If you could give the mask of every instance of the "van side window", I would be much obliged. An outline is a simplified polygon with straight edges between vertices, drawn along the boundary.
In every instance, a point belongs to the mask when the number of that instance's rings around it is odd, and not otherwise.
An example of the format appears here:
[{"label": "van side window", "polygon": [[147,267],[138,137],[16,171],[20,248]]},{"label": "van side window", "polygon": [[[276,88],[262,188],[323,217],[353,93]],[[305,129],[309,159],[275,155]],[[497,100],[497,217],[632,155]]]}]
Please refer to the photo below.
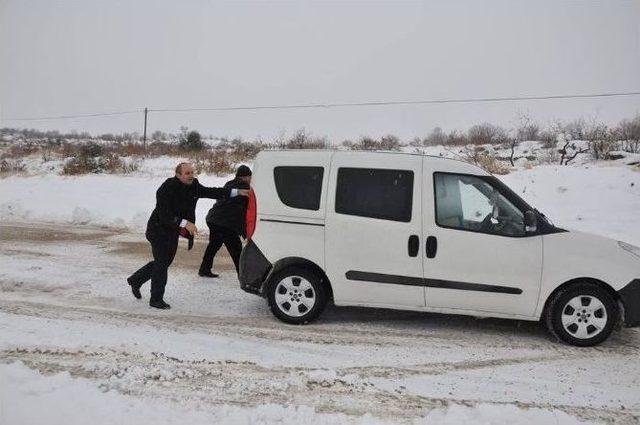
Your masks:
[{"label": "van side window", "polygon": [[404,222],[410,222],[412,213],[412,201],[414,173],[408,170],[373,169],[361,168],[338,168],[335,209],[336,213]]},{"label": "van side window", "polygon": [[279,166],[274,168],[274,178],[277,193],[282,203],[293,208],[312,210],[319,210],[321,196],[324,167],[300,166]]},{"label": "van side window", "polygon": [[436,223],[442,227],[513,237],[525,236],[525,230],[523,213],[515,206],[490,183],[482,178],[476,176],[439,173],[434,173],[435,198],[436,210]]}]

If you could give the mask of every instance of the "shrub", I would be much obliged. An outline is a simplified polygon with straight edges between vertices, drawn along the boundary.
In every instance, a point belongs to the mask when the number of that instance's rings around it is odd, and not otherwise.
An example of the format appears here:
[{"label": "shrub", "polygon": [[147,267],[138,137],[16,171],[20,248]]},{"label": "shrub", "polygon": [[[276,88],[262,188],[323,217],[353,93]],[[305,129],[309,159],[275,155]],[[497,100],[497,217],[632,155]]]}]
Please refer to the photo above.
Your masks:
[{"label": "shrub", "polygon": [[307,134],[306,129],[301,129],[296,131],[292,137],[288,139],[283,143],[281,141],[280,145],[282,148],[291,149],[325,149],[329,147],[328,140],[324,137],[314,137],[310,134]]},{"label": "shrub", "polygon": [[486,152],[484,148],[476,146],[468,146],[463,149],[462,154],[463,160],[478,166],[493,174],[507,174],[510,172],[510,168],[504,163],[500,161],[494,156]]},{"label": "shrub", "polygon": [[351,145],[351,149],[356,150],[364,150],[368,151],[373,150],[381,150],[396,151],[400,150],[401,145],[399,138],[393,135],[386,135],[379,140],[366,136],[360,138],[357,143]]},{"label": "shrub", "polygon": [[610,154],[616,147],[615,132],[609,129],[605,124],[599,123],[593,123],[586,131],[584,136],[587,141],[589,141],[589,146],[594,159],[609,159]]},{"label": "shrub", "polygon": [[445,145],[448,141],[448,137],[440,127],[435,127],[423,141],[424,144],[433,146],[438,145]]},{"label": "shrub", "polygon": [[519,141],[534,141],[539,140],[540,134],[540,127],[528,114],[522,113],[518,113],[517,127],[515,132],[516,134],[516,139]]},{"label": "shrub", "polygon": [[113,146],[112,151],[117,154],[123,156],[142,156],[146,154],[145,149],[143,143],[127,142],[125,143],[118,143]]},{"label": "shrub", "polygon": [[380,149],[385,150],[392,151],[396,151],[400,150],[401,146],[400,140],[397,136],[393,135],[385,135],[387,136],[383,136],[380,140]]},{"label": "shrub", "polygon": [[463,133],[462,133],[457,130],[452,130],[447,136],[447,144],[461,146],[468,145],[469,141],[468,137]]},{"label": "shrub", "polygon": [[261,141],[257,140],[253,142],[246,142],[241,138],[238,137],[233,139],[221,138],[216,147],[219,149],[227,150],[230,154],[232,162],[246,162],[254,159],[255,157],[264,147]]},{"label": "shrub", "polygon": [[622,140],[623,149],[628,152],[633,153],[640,153],[640,115],[638,115],[631,120],[626,120],[621,121],[618,127],[618,132],[620,140]]},{"label": "shrub", "polygon": [[205,149],[206,147],[205,143],[202,140],[200,133],[196,131],[192,131],[188,132],[186,127],[182,127],[180,135],[178,139],[178,145],[181,150],[186,151],[200,151]]},{"label": "shrub", "polygon": [[545,130],[539,132],[538,139],[543,143],[542,147],[546,149],[547,149],[551,148],[555,146],[557,141],[557,134],[553,132],[553,131],[549,129],[545,129]]},{"label": "shrub", "polygon": [[78,175],[90,173],[98,173],[104,170],[104,166],[103,162],[94,158],[81,157],[77,156],[67,160],[63,167],[62,174],[65,175]]},{"label": "shrub", "polygon": [[20,160],[16,159],[7,158],[0,160],[0,173],[5,174],[14,174],[24,172],[27,166]]},{"label": "shrub", "polygon": [[562,131],[565,140],[586,140],[586,131],[587,125],[584,119],[582,118],[571,121],[563,126]]},{"label": "shrub", "polygon": [[467,133],[468,137],[469,143],[477,145],[488,144],[492,143],[496,131],[496,127],[488,123],[482,123],[484,124],[475,125],[470,128]]},{"label": "shrub", "polygon": [[2,158],[21,158],[32,154],[38,151],[40,149],[36,143],[29,141],[30,142],[22,143],[10,146],[8,150],[2,154]]},{"label": "shrub", "polygon": [[190,158],[190,160],[193,164],[197,173],[203,173],[214,174],[217,176],[223,176],[231,174],[235,171],[235,165],[232,161],[229,154],[224,150],[213,150]]},{"label": "shrub", "polygon": [[98,157],[104,155],[106,149],[101,145],[94,142],[90,142],[85,144],[80,145],[78,155],[84,157]]}]

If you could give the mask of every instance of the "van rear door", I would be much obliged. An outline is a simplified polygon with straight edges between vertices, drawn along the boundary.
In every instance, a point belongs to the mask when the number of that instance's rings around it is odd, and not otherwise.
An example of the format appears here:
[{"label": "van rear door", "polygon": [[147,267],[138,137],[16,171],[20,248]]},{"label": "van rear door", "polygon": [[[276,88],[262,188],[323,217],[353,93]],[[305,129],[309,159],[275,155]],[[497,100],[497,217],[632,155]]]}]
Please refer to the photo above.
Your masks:
[{"label": "van rear door", "polygon": [[383,307],[424,307],[423,264],[420,252],[422,229],[422,201],[421,197],[422,169],[422,157],[414,155],[374,153],[336,152],[333,157],[329,182],[325,228],[325,250],[326,270],[332,285],[335,303],[339,305],[377,305]]}]

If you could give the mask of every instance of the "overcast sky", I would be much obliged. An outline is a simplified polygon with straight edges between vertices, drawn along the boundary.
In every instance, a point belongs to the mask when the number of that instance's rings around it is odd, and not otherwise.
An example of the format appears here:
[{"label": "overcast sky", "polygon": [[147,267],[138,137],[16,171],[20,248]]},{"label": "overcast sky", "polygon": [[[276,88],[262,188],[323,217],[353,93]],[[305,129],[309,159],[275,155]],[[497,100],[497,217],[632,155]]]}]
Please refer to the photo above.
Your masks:
[{"label": "overcast sky", "polygon": [[[237,106],[549,95],[640,91],[640,1],[555,1],[311,2],[238,2],[145,0],[117,1],[0,0],[0,126],[103,132],[142,131],[142,114],[54,121],[11,121],[7,119],[153,108],[199,108]],[[511,126],[519,112],[528,113],[544,124],[553,119],[598,118],[611,124],[640,112],[640,96],[619,98],[462,104],[266,111],[149,114],[149,130],[177,131],[181,124],[216,136],[271,137],[303,127],[315,135],[337,139],[391,133],[407,138],[426,135],[435,125],[450,130],[486,121]]]}]

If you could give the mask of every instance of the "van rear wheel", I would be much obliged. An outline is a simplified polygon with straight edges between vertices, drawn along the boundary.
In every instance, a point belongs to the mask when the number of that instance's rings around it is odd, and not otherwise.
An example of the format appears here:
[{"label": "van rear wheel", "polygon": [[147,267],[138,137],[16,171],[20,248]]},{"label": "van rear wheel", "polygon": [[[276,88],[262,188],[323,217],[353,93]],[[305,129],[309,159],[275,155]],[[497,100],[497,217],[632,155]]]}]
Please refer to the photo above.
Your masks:
[{"label": "van rear wheel", "polygon": [[606,290],[595,284],[588,282],[581,282],[570,286],[558,292],[549,303],[545,316],[546,325],[553,335],[564,342],[575,346],[592,346],[600,343],[607,339],[612,332],[618,317],[617,303]]},{"label": "van rear wheel", "polygon": [[306,324],[316,319],[323,311],[327,302],[327,292],[322,282],[322,278],[314,273],[302,267],[289,267],[276,273],[271,277],[267,293],[268,303],[273,314],[281,321],[292,324]]}]

